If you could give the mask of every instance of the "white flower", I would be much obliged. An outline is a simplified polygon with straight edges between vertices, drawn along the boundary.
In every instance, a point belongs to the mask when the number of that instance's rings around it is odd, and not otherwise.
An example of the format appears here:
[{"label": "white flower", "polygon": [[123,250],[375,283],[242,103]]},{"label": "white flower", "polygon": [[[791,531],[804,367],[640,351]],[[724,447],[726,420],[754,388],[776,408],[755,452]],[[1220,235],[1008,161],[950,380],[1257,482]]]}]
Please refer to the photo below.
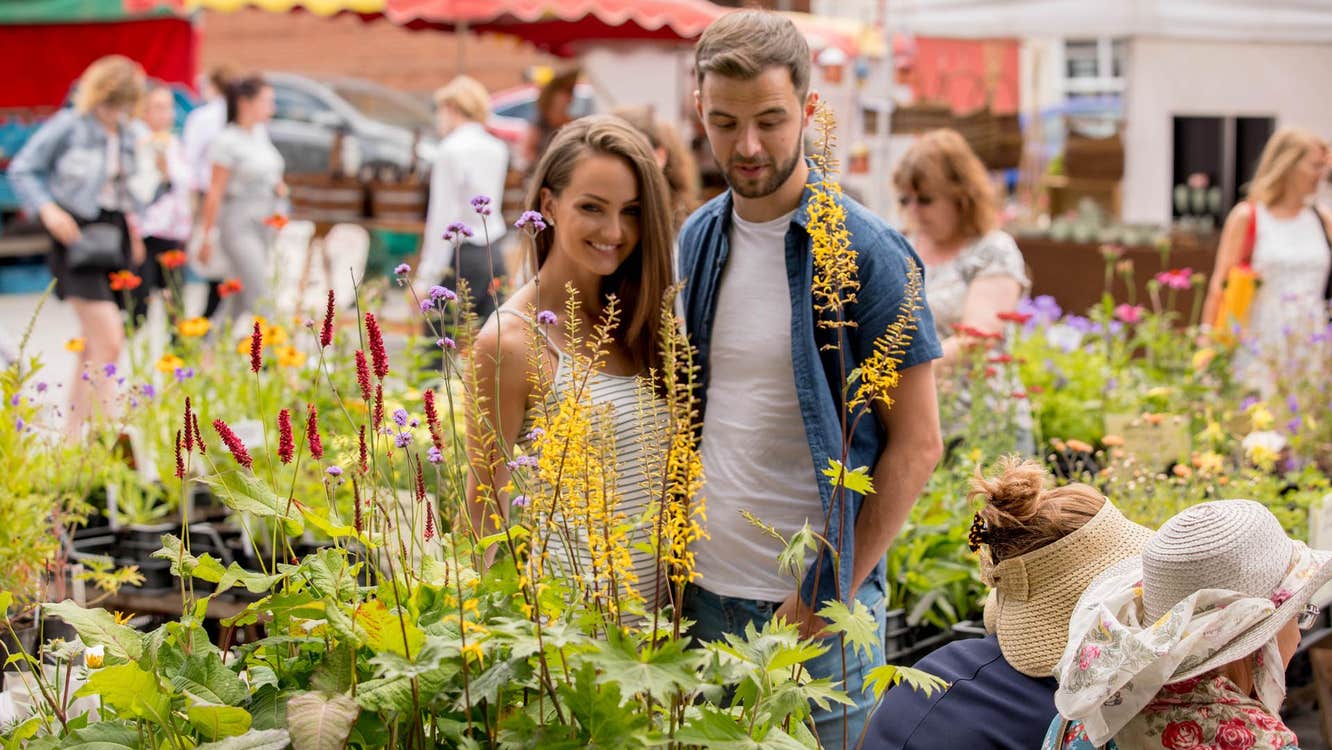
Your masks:
[{"label": "white flower", "polygon": [[1251,453],[1255,447],[1260,447],[1277,455],[1286,447],[1287,441],[1284,435],[1274,431],[1256,431],[1247,435],[1242,441],[1242,447],[1246,454]]}]

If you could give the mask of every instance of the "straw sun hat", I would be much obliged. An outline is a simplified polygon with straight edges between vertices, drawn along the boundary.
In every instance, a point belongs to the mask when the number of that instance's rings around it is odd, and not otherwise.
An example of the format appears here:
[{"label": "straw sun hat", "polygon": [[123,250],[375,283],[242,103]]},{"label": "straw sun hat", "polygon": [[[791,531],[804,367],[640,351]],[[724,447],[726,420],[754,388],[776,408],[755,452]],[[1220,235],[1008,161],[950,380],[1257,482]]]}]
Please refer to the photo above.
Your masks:
[{"label": "straw sun hat", "polygon": [[1036,550],[992,564],[988,548],[981,554],[981,578],[994,589],[985,607],[986,629],[996,632],[1002,654],[1015,669],[1031,677],[1051,677],[1068,641],[1070,615],[1087,585],[1099,574],[1115,563],[1137,555],[1152,534],[1151,530],[1129,520],[1107,499],[1095,516],[1073,532]]},{"label": "straw sun hat", "polygon": [[1263,505],[1250,499],[1206,502],[1189,508],[1167,521],[1143,550],[1140,560],[1126,560],[1123,567],[1141,564],[1143,624],[1155,622],[1184,599],[1201,590],[1218,589],[1271,600],[1277,606],[1273,612],[1211,654],[1193,654],[1178,666],[1170,680],[1181,681],[1200,675],[1259,650],[1308,604],[1311,597],[1332,577],[1332,552],[1310,550],[1306,544],[1289,538],[1275,516]]}]

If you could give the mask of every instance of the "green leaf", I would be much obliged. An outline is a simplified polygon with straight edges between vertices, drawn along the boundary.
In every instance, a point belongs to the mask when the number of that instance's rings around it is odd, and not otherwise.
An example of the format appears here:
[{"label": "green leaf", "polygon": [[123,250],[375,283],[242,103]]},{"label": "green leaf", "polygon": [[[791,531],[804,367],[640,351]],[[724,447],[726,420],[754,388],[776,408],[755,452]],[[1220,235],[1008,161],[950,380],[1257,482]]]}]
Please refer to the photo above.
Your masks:
[{"label": "green leaf", "polygon": [[214,489],[214,494],[226,505],[233,510],[252,514],[260,518],[281,520],[285,533],[292,537],[303,533],[304,525],[296,504],[278,496],[257,477],[247,471],[233,469],[218,473],[213,479],[204,480]]},{"label": "green leaf", "polygon": [[252,717],[248,712],[239,707],[207,704],[197,704],[187,708],[187,716],[192,725],[211,741],[227,737],[244,735],[252,726]]},{"label": "green leaf", "polygon": [[367,711],[378,713],[401,714],[414,711],[414,699],[410,679],[397,677],[391,678],[377,678],[360,682],[355,697],[357,703]]},{"label": "green leaf", "polygon": [[141,746],[139,733],[131,726],[119,723],[101,722],[79,729],[72,729],[60,744],[60,748],[73,748],[85,750],[138,750]]},{"label": "green leaf", "polygon": [[181,673],[171,676],[170,681],[173,687],[180,691],[189,693],[206,703],[230,706],[240,705],[248,699],[249,693],[241,678],[224,665],[217,652],[209,652],[202,654],[192,654],[186,658]]},{"label": "green leaf", "polygon": [[13,594],[9,591],[0,591],[0,620],[8,620],[8,611],[13,602]]},{"label": "green leaf", "polygon": [[870,658],[873,650],[880,642],[878,625],[867,606],[859,600],[854,600],[854,610],[849,609],[844,603],[832,599],[817,614],[828,622],[826,630],[832,633],[844,633],[847,642],[860,651],[865,658]]},{"label": "green leaf", "polygon": [[356,701],[344,695],[315,692],[305,692],[292,697],[288,703],[288,730],[291,736],[293,750],[340,750],[344,747],[360,709]]},{"label": "green leaf", "polygon": [[868,467],[863,466],[848,471],[838,460],[829,458],[828,467],[822,471],[823,476],[828,477],[833,487],[844,487],[848,490],[862,494],[873,494],[873,483]]},{"label": "green leaf", "polygon": [[322,597],[333,597],[341,601],[348,601],[355,595],[357,586],[356,575],[359,565],[349,565],[344,551],[336,548],[326,548],[306,558],[299,568],[309,576],[311,582]]},{"label": "green leaf", "polygon": [[556,690],[583,730],[587,747],[607,748],[640,748],[646,744],[644,736],[649,724],[647,716],[634,704],[629,707],[624,707],[620,689],[617,685],[604,683],[592,664],[587,663],[575,672],[573,687],[561,683]]},{"label": "green leaf", "polygon": [[880,700],[886,690],[901,683],[905,683],[914,690],[923,693],[926,698],[930,697],[935,690],[947,690],[949,683],[938,677],[922,670],[892,665],[884,665],[875,668],[866,675],[867,689],[872,689],[876,700]]},{"label": "green leaf", "polygon": [[288,695],[280,692],[275,686],[257,690],[248,707],[248,711],[252,717],[252,729],[257,730],[281,729],[287,726],[287,705]]},{"label": "green leaf", "polygon": [[676,740],[686,745],[695,745],[709,748],[713,750],[761,750],[762,746],[751,737],[737,719],[730,714],[716,707],[705,705],[700,708],[698,714],[689,720],[676,734]]},{"label": "green leaf", "polygon": [[161,539],[163,547],[152,554],[153,558],[171,561],[171,572],[179,577],[189,576],[205,581],[217,584],[217,594],[226,591],[238,584],[243,585],[253,593],[263,593],[271,590],[285,575],[281,574],[269,575],[247,570],[234,562],[224,569],[220,562],[207,554],[196,557],[187,550],[183,550],[181,540],[173,534],[164,534]]},{"label": "green leaf", "polygon": [[142,669],[137,663],[130,662],[100,669],[93,672],[86,683],[74,694],[79,697],[98,696],[103,705],[113,708],[121,717],[151,719],[160,723],[164,721],[170,708],[170,699],[162,690],[157,677],[153,674]]},{"label": "green leaf", "polygon": [[356,609],[354,621],[366,633],[366,645],[375,651],[388,651],[404,656],[413,655],[419,651],[425,640],[425,633],[408,617],[391,612],[381,600],[375,599],[363,604]]},{"label": "green leaf", "polygon": [[778,568],[780,574],[798,580],[803,579],[803,570],[807,555],[818,551],[820,538],[806,521],[802,528],[793,535],[778,557]]},{"label": "green leaf", "polygon": [[[351,689],[354,660],[350,644],[338,642],[328,647],[319,666],[315,670],[308,685],[313,689],[333,693],[345,692]],[[389,654],[383,654],[384,657],[391,656],[395,658],[402,658]]]},{"label": "green leaf", "polygon": [[610,628],[606,641],[601,644],[595,662],[603,673],[602,680],[620,685],[626,695],[646,694],[665,704],[678,692],[688,692],[699,682],[695,670],[698,659],[698,653],[685,651],[685,640],[666,640],[658,648],[648,644],[640,651],[631,639],[626,637],[615,628]]},{"label": "green leaf", "polygon": [[327,517],[323,511],[313,508],[302,506],[299,510],[306,522],[320,532],[329,537],[335,539],[349,537],[357,535],[352,525],[336,525]]},{"label": "green leaf", "polygon": [[136,630],[116,623],[114,617],[103,609],[84,609],[70,600],[55,604],[44,605],[46,611],[59,617],[76,631],[85,644],[92,646],[101,645],[105,647],[109,655],[130,660],[137,660],[142,656],[144,636]]},{"label": "green leaf", "polygon": [[198,745],[194,750],[285,750],[291,742],[288,732],[283,729],[270,729],[266,730],[252,730],[240,736],[230,737],[217,742],[211,742]]},{"label": "green leaf", "polygon": [[505,543],[507,539],[511,538],[516,542],[530,535],[530,531],[525,526],[519,525],[514,525],[506,531],[500,531],[482,538],[478,540],[477,545],[478,551],[484,551],[496,544]]}]

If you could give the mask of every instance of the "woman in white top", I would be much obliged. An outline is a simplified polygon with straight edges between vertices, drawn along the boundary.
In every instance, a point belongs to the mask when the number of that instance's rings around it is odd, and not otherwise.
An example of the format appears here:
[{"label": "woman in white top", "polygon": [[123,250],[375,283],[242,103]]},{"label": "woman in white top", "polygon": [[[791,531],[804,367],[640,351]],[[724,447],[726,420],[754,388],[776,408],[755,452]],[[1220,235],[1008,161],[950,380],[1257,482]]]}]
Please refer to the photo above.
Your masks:
[{"label": "woman in white top", "polygon": [[[490,254],[507,231],[499,210],[480,216],[469,203],[476,196],[486,196],[501,204],[508,170],[508,150],[504,142],[488,133],[483,126],[490,113],[489,96],[483,85],[468,76],[459,76],[435,93],[437,130],[443,139],[432,167],[427,221],[416,279],[417,297],[425,298],[429,286],[442,283],[453,288],[458,278],[465,279],[471,305],[479,320],[484,321],[495,309],[499,290],[490,288],[497,271],[503,271],[502,259]],[[469,227],[473,236],[459,243],[456,254],[451,243],[443,239],[447,225],[460,221]]]},{"label": "woman in white top", "polygon": [[150,84],[144,97],[141,116],[144,125],[136,144],[137,166],[128,186],[145,207],[140,216],[139,232],[143,235],[147,259],[137,270],[144,282],[133,294],[133,319],[137,321],[145,314],[149,297],[157,290],[183,290],[180,271],[163,267],[160,259],[164,253],[185,247],[190,237],[193,220],[190,171],[180,140],[172,132],[175,122],[175,100],[171,89],[161,84]]},{"label": "woman in white top", "polygon": [[1308,354],[1307,335],[1320,331],[1328,322],[1327,294],[1332,255],[1327,239],[1332,222],[1311,203],[1328,166],[1329,146],[1311,132],[1285,127],[1274,134],[1265,147],[1249,191],[1249,199],[1233,208],[1224,226],[1204,308],[1203,321],[1215,321],[1227,274],[1245,256],[1250,224],[1255,228],[1250,264],[1260,281],[1251,305],[1246,345],[1237,350],[1234,366],[1237,378],[1248,387],[1269,397],[1275,385],[1274,366],[1294,372],[1299,366],[1288,358]]},{"label": "woman in white top", "polygon": [[[577,290],[577,326],[588,333],[599,323],[611,294],[619,301],[620,322],[603,354],[604,368],[592,372],[585,389],[588,402],[603,415],[592,428],[613,443],[597,447],[613,457],[617,513],[634,526],[628,538],[636,583],[631,584],[650,609],[661,601],[666,582],[657,572],[657,557],[633,546],[647,540],[655,515],[649,512],[653,499],[644,482],[655,440],[660,441],[664,401],[645,387],[642,374],[664,370],[659,347],[658,309],[671,282],[672,223],[668,188],[645,137],[618,118],[596,115],[567,125],[556,137],[537,168],[526,206],[541,213],[545,225],[529,243],[533,277],[510,297],[480,330],[472,354],[478,392],[485,400],[469,415],[467,437],[471,468],[467,497],[471,526],[482,534],[494,532],[493,513],[508,517],[512,500],[500,491],[495,508],[478,487],[504,488],[511,478],[506,459],[513,455],[513,447],[531,441],[534,412],[558,400],[571,385],[571,355],[588,356],[588,350],[572,352],[565,335],[567,287]],[[584,580],[589,576],[587,540],[578,533],[551,539],[546,551],[546,563]],[[564,497],[552,511],[558,517],[561,503],[579,500]],[[544,392],[536,383],[553,383],[552,390]],[[535,363],[532,351],[544,353]]]},{"label": "woman in white top", "polygon": [[[940,388],[960,388],[962,409],[969,408],[969,383],[956,366],[963,361],[963,347],[974,333],[999,334],[1005,329],[1000,314],[1015,313],[1020,298],[1031,289],[1024,259],[1013,238],[998,228],[997,203],[986,168],[959,133],[944,128],[921,135],[899,162],[893,177],[912,243],[926,267],[925,298],[932,312],[944,355],[935,365],[953,377],[940,377]],[[996,364],[992,387],[1005,409],[1011,409],[1018,428],[1014,449],[1030,453],[1034,447],[1029,403],[1011,396],[1023,390],[1014,373],[1008,373]],[[954,431],[961,415],[953,415]]]},{"label": "woman in white top", "polygon": [[239,278],[243,288],[231,298],[227,318],[233,321],[243,313],[256,313],[259,305],[270,300],[268,261],[273,231],[268,221],[279,209],[281,199],[286,197],[287,189],[283,177],[285,161],[269,138],[265,126],[275,112],[274,91],[260,77],[252,76],[233,82],[227,89],[227,126],[209,147],[212,165],[211,182],[203,207],[200,228],[202,238],[198,256],[201,266],[210,267],[214,253],[212,229],[217,226],[217,243],[231,275]]}]

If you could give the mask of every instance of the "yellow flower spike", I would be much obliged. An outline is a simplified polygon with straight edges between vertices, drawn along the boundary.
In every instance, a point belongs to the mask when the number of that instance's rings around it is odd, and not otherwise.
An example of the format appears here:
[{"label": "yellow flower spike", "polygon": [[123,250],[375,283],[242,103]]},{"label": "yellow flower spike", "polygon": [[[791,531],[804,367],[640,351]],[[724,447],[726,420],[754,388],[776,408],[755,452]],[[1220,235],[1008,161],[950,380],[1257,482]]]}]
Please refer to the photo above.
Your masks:
[{"label": "yellow flower spike", "polygon": [[65,350],[72,352],[79,353],[85,351],[85,341],[82,337],[68,339],[65,345]]},{"label": "yellow flower spike", "polygon": [[463,604],[463,612],[465,613],[469,612],[478,613],[478,599],[474,598],[466,600]]},{"label": "yellow flower spike", "polygon": [[174,373],[177,369],[186,366],[183,359],[173,354],[165,354],[156,362],[155,367],[158,371],[169,374]]},{"label": "yellow flower spike", "polygon": [[484,663],[484,652],[480,644],[475,642],[470,642],[461,649],[462,655],[465,657],[469,655],[473,655],[478,663]]}]

